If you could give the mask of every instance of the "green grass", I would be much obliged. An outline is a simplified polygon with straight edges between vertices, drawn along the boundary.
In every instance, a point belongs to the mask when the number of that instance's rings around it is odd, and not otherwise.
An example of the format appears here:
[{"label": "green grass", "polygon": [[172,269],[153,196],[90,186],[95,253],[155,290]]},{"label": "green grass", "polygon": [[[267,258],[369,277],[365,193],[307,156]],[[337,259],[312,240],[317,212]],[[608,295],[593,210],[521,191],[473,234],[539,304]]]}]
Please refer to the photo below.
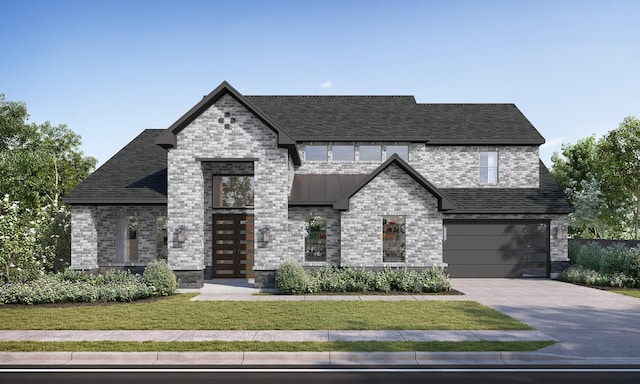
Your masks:
[{"label": "green grass", "polygon": [[49,329],[66,330],[160,330],[165,329],[188,330],[386,330],[394,329],[437,330],[528,330],[533,328],[504,314],[473,301],[234,301],[188,301],[196,294],[182,294],[156,300],[129,303],[59,306],[0,306],[0,330],[45,330]]},{"label": "green grass", "polygon": [[614,289],[616,290],[611,290],[612,292],[629,296],[640,298],[640,289]]},{"label": "green grass", "polygon": [[554,341],[537,341],[533,342],[511,341],[474,341],[452,342],[438,341],[430,342],[374,341],[352,342],[230,342],[218,341],[196,342],[129,342],[111,341],[89,342],[46,342],[24,341],[12,341],[10,342],[0,342],[0,351],[9,352],[51,352],[55,351],[92,352],[154,352],[158,351],[175,352],[221,352],[244,351],[267,352],[318,352],[335,351],[358,352],[393,352],[410,351],[445,352],[534,351],[552,345]]}]

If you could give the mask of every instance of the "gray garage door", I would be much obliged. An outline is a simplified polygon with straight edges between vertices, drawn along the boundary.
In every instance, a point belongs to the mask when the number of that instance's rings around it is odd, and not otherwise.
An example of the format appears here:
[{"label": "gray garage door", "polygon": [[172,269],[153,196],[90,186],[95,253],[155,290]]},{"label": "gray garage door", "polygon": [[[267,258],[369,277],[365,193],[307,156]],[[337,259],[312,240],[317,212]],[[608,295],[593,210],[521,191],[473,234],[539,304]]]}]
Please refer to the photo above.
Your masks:
[{"label": "gray garage door", "polygon": [[448,263],[448,272],[453,277],[547,277],[549,273],[549,221],[462,221],[446,220],[444,224],[446,228],[446,239],[443,245],[443,254],[444,262]]}]

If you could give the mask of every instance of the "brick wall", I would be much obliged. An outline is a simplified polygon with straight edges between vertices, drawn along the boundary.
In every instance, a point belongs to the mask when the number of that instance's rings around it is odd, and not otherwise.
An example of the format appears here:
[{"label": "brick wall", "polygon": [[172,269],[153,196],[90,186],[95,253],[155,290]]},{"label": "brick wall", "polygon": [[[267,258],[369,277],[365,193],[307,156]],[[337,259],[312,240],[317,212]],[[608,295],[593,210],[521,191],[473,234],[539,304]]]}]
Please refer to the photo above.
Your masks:
[{"label": "brick wall", "polygon": [[[94,269],[98,267],[144,265],[149,262],[157,259],[156,233],[156,219],[160,216],[166,216],[166,207],[162,206],[92,206],[72,205],[72,269]],[[118,218],[122,216],[135,216],[138,223],[138,262],[128,263],[117,261],[117,238]]]},{"label": "brick wall", "polygon": [[[290,238],[289,242],[288,253],[291,258],[306,266],[340,265],[340,212],[336,211],[329,207],[290,207],[288,215],[289,217],[289,234]],[[314,215],[327,217],[327,241],[326,245],[327,249],[327,262],[305,262],[304,258],[305,252],[305,222],[309,217]]]},{"label": "brick wall", "polygon": [[[255,189],[254,208],[256,232],[265,225],[271,227],[271,240],[266,247],[256,247],[254,270],[265,269],[274,269],[288,257],[284,251],[288,246],[287,223],[288,194],[290,189],[288,183],[288,154],[286,149],[277,147],[277,135],[229,95],[225,95],[176,135],[177,145],[168,152],[168,228],[170,235],[168,262],[174,270],[205,270],[205,260],[211,257],[204,238],[210,238],[205,209],[205,185],[203,168],[197,158],[258,158],[253,165]],[[187,240],[180,244],[172,234],[182,224],[187,230]],[[230,123],[232,117],[236,122]]]},{"label": "brick wall", "polygon": [[[341,222],[341,265],[346,266],[394,266],[425,267],[442,264],[442,214],[437,209],[437,199],[396,165],[392,164],[358,192],[351,198],[349,210],[342,213]],[[382,215],[405,215],[406,233],[406,263],[383,263],[382,252]]]}]

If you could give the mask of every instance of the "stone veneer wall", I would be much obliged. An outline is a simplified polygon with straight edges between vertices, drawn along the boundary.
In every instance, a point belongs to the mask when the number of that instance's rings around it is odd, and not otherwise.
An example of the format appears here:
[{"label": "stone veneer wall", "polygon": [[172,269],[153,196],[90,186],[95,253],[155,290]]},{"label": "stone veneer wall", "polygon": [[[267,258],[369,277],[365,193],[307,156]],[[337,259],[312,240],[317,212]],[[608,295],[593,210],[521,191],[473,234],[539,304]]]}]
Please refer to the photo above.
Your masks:
[{"label": "stone veneer wall", "polygon": [[95,270],[99,267],[98,262],[98,254],[97,213],[98,207],[94,206],[80,205],[72,205],[71,208],[71,268],[78,270]]},{"label": "stone veneer wall", "polygon": [[[443,219],[473,219],[498,220],[513,219],[550,220],[549,232],[550,234],[550,251],[551,271],[552,275],[562,270],[567,267],[569,262],[568,253],[568,239],[567,235],[568,221],[568,215],[554,214],[445,214]],[[555,234],[559,227],[565,233],[561,239],[556,239]]]},{"label": "stone veneer wall", "polygon": [[[342,212],[341,223],[341,265],[371,267],[389,266],[428,267],[442,264],[442,213],[437,210],[437,199],[395,164],[391,164],[351,198],[349,210]],[[382,215],[405,215],[406,233],[405,263],[383,263],[382,252]]]},{"label": "stone veneer wall", "polygon": [[[474,188],[478,187],[497,188],[539,188],[539,158],[537,146],[427,146],[423,144],[412,144],[410,148],[410,163],[413,167],[438,188]],[[479,153],[484,151],[498,151],[498,183],[493,185],[479,184]]]},{"label": "stone veneer wall", "polygon": [[[305,266],[340,265],[340,212],[328,207],[289,207],[289,235],[290,237],[288,251],[290,258],[299,262]],[[305,262],[305,220],[311,216],[324,216],[327,220],[327,258],[326,262]]]},{"label": "stone veneer wall", "polygon": [[[166,206],[96,206],[72,205],[72,269],[81,269],[88,270],[97,268],[131,266],[143,266],[152,261],[157,259],[156,234],[156,219],[160,216],[166,216]],[[135,216],[138,221],[138,262],[121,262],[117,260],[117,221],[119,216]]]},{"label": "stone veneer wall", "polygon": [[[176,135],[177,145],[168,151],[168,228],[170,240],[168,261],[173,269],[202,275],[205,268],[206,251],[205,246],[205,186],[202,166],[195,158],[214,158],[218,159],[241,158],[257,158],[254,167],[255,196],[254,201],[255,226],[256,231],[265,226],[271,227],[271,241],[264,248],[256,247],[254,270],[265,269],[273,270],[288,257],[284,251],[288,245],[287,225],[288,217],[288,154],[286,148],[277,148],[277,135],[233,98],[228,93]],[[174,235],[181,224],[187,229],[187,240],[181,244]],[[237,119],[232,124],[231,118]]]},{"label": "stone veneer wall", "polygon": [[[299,151],[304,163],[295,171],[301,174],[326,173],[369,173],[376,169],[387,158],[384,144],[395,145],[409,145],[409,159],[408,163],[438,188],[473,188],[477,187],[498,188],[537,188],[539,184],[539,155],[537,146],[430,146],[423,143],[386,143],[380,142],[368,143],[352,142],[339,144],[350,144],[355,145],[356,156],[358,151],[357,144],[370,145],[383,145],[382,161],[355,161],[351,162],[315,161],[304,161],[305,145],[328,145],[329,159],[331,159],[331,143],[323,142],[306,142],[298,145]],[[479,183],[479,154],[483,151],[498,151],[498,184],[492,185]]]}]

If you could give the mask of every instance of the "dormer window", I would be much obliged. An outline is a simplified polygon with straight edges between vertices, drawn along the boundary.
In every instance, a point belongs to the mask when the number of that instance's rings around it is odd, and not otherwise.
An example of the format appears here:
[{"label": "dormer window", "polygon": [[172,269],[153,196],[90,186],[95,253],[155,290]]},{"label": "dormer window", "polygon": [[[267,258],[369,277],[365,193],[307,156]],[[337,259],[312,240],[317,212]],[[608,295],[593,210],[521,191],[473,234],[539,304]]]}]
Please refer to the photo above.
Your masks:
[{"label": "dormer window", "polygon": [[479,157],[479,162],[480,184],[498,184],[498,152],[493,151],[491,152],[480,152]]}]

